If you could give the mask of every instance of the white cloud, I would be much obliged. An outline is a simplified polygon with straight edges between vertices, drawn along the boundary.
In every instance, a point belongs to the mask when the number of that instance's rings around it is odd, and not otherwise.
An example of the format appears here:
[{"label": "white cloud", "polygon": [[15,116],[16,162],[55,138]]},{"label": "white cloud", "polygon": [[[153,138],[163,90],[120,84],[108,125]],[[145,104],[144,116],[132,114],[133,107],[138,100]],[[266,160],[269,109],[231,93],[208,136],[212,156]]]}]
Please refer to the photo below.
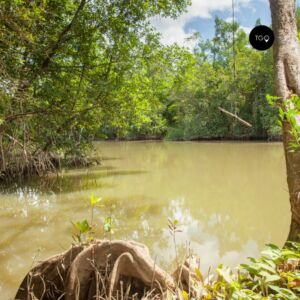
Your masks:
[{"label": "white cloud", "polygon": [[251,34],[250,33],[253,28],[253,27],[240,26],[240,28],[244,30],[247,34]]},{"label": "white cloud", "polygon": [[[151,19],[151,23],[162,35],[162,42],[168,45],[177,42],[179,45],[184,46],[191,47],[191,44],[189,44],[184,40],[192,34],[192,32],[185,32],[184,27],[192,18],[198,17],[208,19],[212,17],[212,12],[217,11],[226,11],[231,10],[232,6],[232,0],[192,0],[192,5],[188,9],[188,11],[176,19],[158,17],[158,16]],[[249,4],[252,0],[242,0],[236,1],[236,10],[238,10],[240,6],[244,6]]]}]

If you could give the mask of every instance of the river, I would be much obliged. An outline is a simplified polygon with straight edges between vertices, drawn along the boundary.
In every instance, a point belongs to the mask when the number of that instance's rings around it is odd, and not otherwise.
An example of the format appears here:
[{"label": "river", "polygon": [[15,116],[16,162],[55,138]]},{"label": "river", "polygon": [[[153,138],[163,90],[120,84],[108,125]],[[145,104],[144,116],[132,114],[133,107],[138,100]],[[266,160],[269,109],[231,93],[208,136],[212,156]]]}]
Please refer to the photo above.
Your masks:
[{"label": "river", "polygon": [[67,249],[72,241],[72,221],[90,219],[90,212],[87,202],[91,194],[102,198],[103,206],[97,208],[93,221],[100,226],[95,230],[98,238],[111,238],[102,232],[102,222],[105,217],[111,216],[113,220],[113,238],[133,239],[144,243],[148,246],[153,257],[165,268],[171,268],[175,257],[174,248],[167,224],[169,218],[179,220],[181,232],[176,233],[176,241],[181,255],[187,250],[200,256],[202,271],[207,272],[209,266],[215,267],[220,262],[232,266],[245,261],[248,256],[257,256],[265,244],[270,242],[282,245],[287,235],[290,217],[283,150],[281,143],[258,143],[164,142],[149,141],[145,142],[96,142],[95,151],[102,159],[102,164],[88,169],[64,170],[58,177],[46,182],[37,182],[0,194],[0,291],[1,299],[12,299],[21,280],[34,262]]}]

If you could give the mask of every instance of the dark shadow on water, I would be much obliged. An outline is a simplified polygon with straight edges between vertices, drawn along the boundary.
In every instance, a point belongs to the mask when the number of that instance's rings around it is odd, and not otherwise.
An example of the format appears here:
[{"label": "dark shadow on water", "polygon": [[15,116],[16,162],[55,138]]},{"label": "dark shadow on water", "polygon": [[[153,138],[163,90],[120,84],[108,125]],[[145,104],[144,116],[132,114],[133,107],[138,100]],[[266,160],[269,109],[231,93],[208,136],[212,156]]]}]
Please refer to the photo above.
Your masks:
[{"label": "dark shadow on water", "polygon": [[19,184],[17,183],[7,186],[2,186],[0,189],[0,193],[4,193],[6,194],[20,192],[25,189],[31,189],[38,193],[53,193],[58,194],[74,192],[100,188],[113,188],[115,185],[104,181],[106,178],[120,176],[138,175],[147,173],[146,171],[140,170],[116,170],[115,167],[109,166],[101,167],[86,169],[74,169],[60,172],[56,175],[52,175],[42,178],[36,177]]},{"label": "dark shadow on water", "polygon": [[120,160],[123,158],[119,157],[112,157],[106,156],[102,156],[100,157],[101,161],[111,161]]}]

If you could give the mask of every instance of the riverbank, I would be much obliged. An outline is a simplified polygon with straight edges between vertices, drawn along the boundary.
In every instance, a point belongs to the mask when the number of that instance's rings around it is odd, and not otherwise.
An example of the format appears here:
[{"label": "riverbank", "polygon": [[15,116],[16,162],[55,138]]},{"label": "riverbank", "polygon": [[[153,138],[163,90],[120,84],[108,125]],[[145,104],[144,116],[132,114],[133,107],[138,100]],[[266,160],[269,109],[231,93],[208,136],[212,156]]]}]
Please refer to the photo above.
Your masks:
[{"label": "riverbank", "polygon": [[[53,174],[63,168],[73,168],[94,166],[101,163],[98,158],[81,155],[71,155],[64,157],[61,155],[46,151],[45,152],[41,151],[30,155],[24,149],[17,155],[15,151],[13,156],[9,155],[5,155],[5,159],[0,170],[0,184],[9,184],[15,181],[21,182],[36,176],[41,177],[49,174]],[[188,140],[182,139],[169,140],[164,138],[154,137],[149,137],[121,138],[95,139],[94,142],[118,142],[126,141],[131,142],[138,141],[143,142],[152,141],[185,142],[255,142],[253,143],[262,142],[277,142],[282,141],[280,136],[266,139],[262,137],[215,137],[191,139]]]},{"label": "riverbank", "polygon": [[49,300],[55,300],[63,297],[67,300],[91,300],[95,298],[108,299],[182,299],[186,300],[191,299],[203,300],[208,299],[272,299],[295,300],[300,298],[300,243],[288,243],[283,249],[273,245],[269,245],[259,258],[251,258],[250,263],[237,266],[237,272],[221,265],[215,270],[210,271],[207,275],[202,273],[200,259],[192,254],[192,248],[185,256],[180,258],[176,256],[177,266],[176,270],[170,273],[159,267],[156,262],[152,259],[146,246],[133,241],[110,240],[96,240],[87,244],[74,245],[67,251],[41,262],[28,273],[21,284],[16,296],[17,300],[40,299],[45,297]]},{"label": "riverbank", "polygon": [[257,137],[253,136],[241,137],[235,136],[237,137],[207,137],[191,139],[167,139],[164,137],[147,137],[121,138],[117,138],[97,139],[93,140],[97,142],[106,141],[167,141],[172,142],[181,141],[186,142],[190,141],[199,142],[203,141],[208,142],[219,141],[223,142],[232,141],[241,141],[262,142],[281,142],[282,140],[282,136],[264,137]]}]

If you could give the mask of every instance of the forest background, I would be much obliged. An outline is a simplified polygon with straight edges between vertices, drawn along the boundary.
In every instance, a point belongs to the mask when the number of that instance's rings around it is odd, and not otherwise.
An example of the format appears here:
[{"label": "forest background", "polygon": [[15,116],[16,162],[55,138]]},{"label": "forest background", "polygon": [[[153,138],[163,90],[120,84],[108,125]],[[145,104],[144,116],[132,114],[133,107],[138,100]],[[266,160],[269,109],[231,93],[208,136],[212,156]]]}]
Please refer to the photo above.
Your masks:
[{"label": "forest background", "polygon": [[[216,17],[215,22],[215,34],[212,39],[204,40],[199,33],[194,33],[190,38],[196,46],[193,50],[174,44],[167,46],[162,44],[159,33],[151,25],[149,18],[156,15],[176,17],[186,9],[190,1],[135,1],[131,4],[124,1],[75,1],[71,0],[57,1],[14,1],[0,2],[0,145],[1,157],[0,162],[2,174],[13,174],[21,169],[32,173],[32,166],[43,161],[43,167],[34,167],[35,171],[48,170],[47,161],[53,163],[53,155],[63,157],[85,157],[94,139],[158,139],[181,140],[220,139],[260,139],[267,140],[280,139],[281,129],[278,123],[278,110],[268,104],[266,95],[274,95],[272,50],[260,52],[250,47],[247,34],[237,22],[228,22]],[[220,111],[220,107],[238,116],[253,125],[249,128]],[[300,27],[300,9],[297,10],[298,30]],[[259,19],[253,26],[261,23]]]}]

